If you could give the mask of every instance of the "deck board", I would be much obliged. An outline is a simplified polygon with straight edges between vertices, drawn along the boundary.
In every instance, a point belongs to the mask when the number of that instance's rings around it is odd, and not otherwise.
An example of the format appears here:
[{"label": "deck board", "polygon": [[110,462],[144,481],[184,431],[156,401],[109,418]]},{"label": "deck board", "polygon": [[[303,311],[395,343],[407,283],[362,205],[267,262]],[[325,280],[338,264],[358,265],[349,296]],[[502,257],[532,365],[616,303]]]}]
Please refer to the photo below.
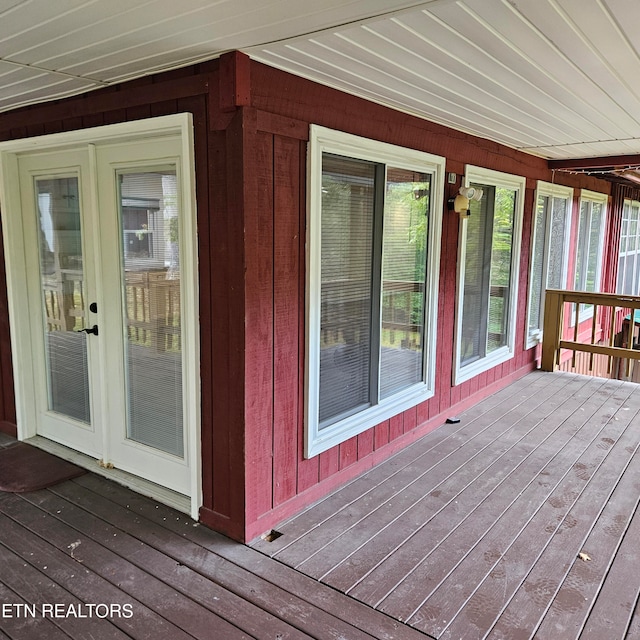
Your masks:
[{"label": "deck board", "polygon": [[[82,601],[74,596],[57,582],[26,561],[24,557],[17,555],[6,548],[6,542],[17,543],[16,536],[24,536],[23,530],[4,521],[2,525],[4,547],[0,553],[0,573],[3,577],[3,581],[24,603],[54,603],[63,605],[66,611],[72,606],[74,611],[81,611]],[[95,617],[87,618],[79,618],[75,616],[52,618],[52,623],[71,637],[78,637],[82,635],[99,638],[103,640],[126,640],[129,636],[108,620]]]},{"label": "deck board", "polygon": [[[638,627],[639,577],[636,550],[640,480],[640,387],[633,384],[561,373],[537,373],[461,414],[461,425],[446,425],[422,439],[404,460],[404,452],[282,525],[276,547],[261,539],[251,546],[437,639],[482,638],[518,640],[523,638],[628,639]],[[589,563],[577,558],[583,549],[593,558]]]},{"label": "deck board", "polygon": [[[262,539],[240,545],[143,496],[91,473],[41,491],[22,494],[0,493],[0,601],[14,603],[53,602],[73,605],[90,602],[132,603],[134,617],[101,619],[0,618],[0,640],[100,638],[106,640],[245,638],[291,640],[401,640],[478,638],[501,639],[624,640],[640,637],[638,547],[640,531],[640,386],[568,374],[534,373],[460,414],[461,423],[443,426],[278,527],[281,536],[271,543]],[[579,551],[589,553],[590,562],[578,559]]]},{"label": "deck board", "polygon": [[[157,561],[169,556],[165,562],[181,565],[181,572],[193,572],[201,576],[188,594],[193,600],[202,596],[203,583],[216,584],[243,600],[243,607],[239,612],[238,624],[251,619],[251,609],[247,603],[255,603],[254,616],[261,615],[254,623],[251,631],[254,635],[269,626],[274,636],[280,634],[283,638],[304,638],[306,633],[317,632],[322,638],[338,627],[344,627],[344,634],[355,640],[364,640],[366,635],[336,620],[280,588],[258,578],[250,572],[227,562],[198,545],[178,536],[167,529],[152,526],[148,521],[140,522],[131,519],[127,511],[76,486],[68,484],[55,491],[97,516],[106,518],[122,529],[125,536],[130,537],[152,554],[145,566],[146,571],[158,571]],[[170,573],[171,568],[167,566],[167,573],[162,576],[164,580],[175,579]],[[178,585],[176,580],[174,588],[186,589],[182,582]],[[289,625],[281,624],[279,617],[285,618]],[[110,543],[107,535],[104,542]],[[122,538],[117,544],[122,546]],[[137,563],[140,554],[136,553]],[[195,580],[192,576],[189,585]]]},{"label": "deck board", "polygon": [[[63,581],[74,594],[85,602],[133,604],[135,615],[128,619],[113,619],[116,624],[122,624],[127,632],[138,638],[154,637],[169,640],[197,637],[206,638],[207,624],[199,624],[201,610],[186,598],[182,598],[175,591],[125,560],[118,554],[111,552],[87,536],[67,525],[19,497],[14,500],[4,500],[6,494],[1,496],[0,510],[18,524],[40,537],[29,547],[20,547],[19,531],[12,542],[24,555],[34,557],[40,570],[56,580]],[[121,536],[106,525],[105,534],[117,539],[117,545],[125,544]],[[72,508],[61,503],[56,506],[61,510]],[[42,548],[45,539],[50,543],[51,549]],[[2,532],[9,528],[7,524],[2,523]],[[42,496],[48,492],[36,492]],[[128,553],[122,547],[120,553]],[[161,616],[155,615],[158,611],[162,612]],[[85,570],[84,575],[78,573]]]},{"label": "deck board", "polygon": [[404,627],[388,616],[378,616],[375,611],[352,598],[346,598],[338,592],[278,562],[274,562],[249,546],[239,545],[204,527],[194,525],[187,517],[176,517],[172,510],[162,505],[155,505],[138,494],[133,494],[115,483],[104,483],[97,476],[87,475],[77,479],[76,483],[138,514],[201,546],[211,552],[259,576],[272,585],[286,585],[290,591],[307,602],[338,618],[346,619],[353,626],[380,640],[392,640],[397,637],[401,627],[403,640],[424,640],[424,635],[407,627]]},{"label": "deck board", "polygon": [[[6,636],[12,639],[17,638],[45,638],[53,640],[68,640],[69,636],[53,624],[50,620],[41,617],[19,616],[14,617],[3,617],[2,622],[3,629],[0,632],[10,634]],[[0,602],[24,605],[31,604],[21,598],[14,592],[4,585],[0,583]]]},{"label": "deck board", "polygon": [[[355,588],[364,597],[367,582],[379,594],[394,574],[400,573],[399,556],[393,556],[393,572],[382,565],[396,546],[403,545],[402,553],[411,548],[427,553],[434,540],[436,522],[444,522],[441,535],[445,535],[452,530],[457,522],[462,522],[481,502],[482,498],[503,482],[511,465],[519,464],[528,447],[533,447],[532,439],[541,439],[544,434],[543,430],[532,425],[521,433],[509,428],[502,417],[495,425],[501,428],[495,432],[491,442],[481,442],[482,447],[479,452],[473,447],[463,447],[454,455],[437,461],[437,468],[448,474],[441,483],[437,475],[429,474],[425,479],[427,485],[407,487],[405,493],[414,495],[415,504],[390,526],[383,530],[374,526],[370,530],[372,537],[351,556],[348,562],[342,562],[324,577],[332,586],[350,591]],[[355,579],[364,567],[380,575]],[[371,604],[377,604],[381,598],[372,593],[366,600]],[[417,561],[413,558],[408,561],[407,572],[414,569]],[[513,450],[518,445],[520,450],[516,455]],[[547,408],[551,412],[553,405],[551,401]],[[529,442],[522,441],[528,434]],[[381,576],[385,582],[378,581]]]},{"label": "deck board", "polygon": [[[410,581],[403,577],[403,582],[391,591],[382,604],[381,609],[401,616],[406,620],[415,617],[412,623],[421,628],[424,615],[420,610],[428,594],[427,589],[440,589],[443,581],[457,566],[458,559],[481,540],[481,547],[491,558],[495,553],[495,541],[490,533],[507,509],[516,514],[515,532],[522,526],[520,519],[532,508],[553,498],[554,482],[564,479],[567,467],[574,463],[580,453],[575,438],[571,438],[573,421],[567,420],[547,434],[545,423],[529,434],[535,441],[530,443],[531,437],[520,441],[521,450],[525,455],[521,458],[515,453],[508,462],[500,461],[502,474],[490,466],[486,474],[501,481],[492,492],[486,492],[483,485],[469,487],[465,513],[459,514],[461,498],[449,505],[449,509],[425,527],[401,551],[403,556],[412,561],[411,552],[426,549],[425,556],[410,570]],[[463,593],[459,588],[455,600],[445,599],[442,608],[436,607],[444,621],[432,620],[429,625],[440,631],[440,624],[446,627],[465,601]],[[509,534],[501,521],[497,528],[502,544]],[[429,618],[434,617],[436,605],[426,602]],[[571,443],[568,460],[562,457],[568,442]],[[547,471],[541,485],[532,479]],[[373,585],[380,582],[373,574],[366,584]],[[549,466],[555,455],[559,464]],[[414,589],[415,584],[422,584],[421,589]],[[381,566],[376,573],[382,573],[385,567]],[[396,563],[392,557],[386,564]],[[436,594],[436,600],[441,600],[440,594]],[[540,442],[542,435],[549,436]],[[555,425],[551,419],[548,424]]]},{"label": "deck board", "polygon": [[[482,428],[477,430],[475,418],[471,418],[457,429],[435,434],[398,456],[392,461],[375,469],[359,481],[358,486],[344,490],[350,494],[364,486],[365,491],[345,506],[336,505],[331,497],[318,506],[325,518],[285,547],[287,564],[299,568],[312,577],[321,578],[368,539],[369,532],[381,531],[407,510],[415,507],[415,502],[425,495],[425,487],[436,487],[460,469],[462,474],[472,475],[473,469],[467,465],[468,460],[502,437],[510,427],[505,417],[511,412],[524,409],[526,402],[546,380],[540,377],[539,382],[518,393],[505,394],[500,403],[478,414],[483,420]],[[267,550],[273,555],[279,557],[276,546]],[[485,463],[478,461],[480,468]],[[337,588],[346,588],[345,584]]]},{"label": "deck board", "polygon": [[[97,628],[73,619],[54,622],[44,617],[0,619],[0,632],[13,640],[32,640],[36,638],[114,638],[175,640],[223,638],[230,640],[253,638],[268,640],[338,639],[369,640],[418,640],[426,636],[259,553],[200,526],[182,514],[90,473],[77,483],[72,480],[41,491],[20,494],[0,493],[0,585],[3,602],[20,603],[129,603],[133,606],[134,617],[95,622],[100,632],[91,634]],[[17,568],[25,564],[24,576],[17,580]]]}]

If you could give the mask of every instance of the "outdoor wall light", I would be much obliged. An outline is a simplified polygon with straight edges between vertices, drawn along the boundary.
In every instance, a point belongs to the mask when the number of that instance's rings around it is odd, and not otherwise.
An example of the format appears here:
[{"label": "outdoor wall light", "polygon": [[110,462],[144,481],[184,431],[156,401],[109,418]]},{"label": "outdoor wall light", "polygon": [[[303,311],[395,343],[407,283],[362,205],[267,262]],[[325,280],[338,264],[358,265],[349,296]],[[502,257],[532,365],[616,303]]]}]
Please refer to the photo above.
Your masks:
[{"label": "outdoor wall light", "polygon": [[461,187],[455,198],[449,198],[447,202],[449,211],[454,211],[462,217],[466,217],[470,215],[469,205],[471,200],[480,201],[483,195],[483,190],[472,187]]}]

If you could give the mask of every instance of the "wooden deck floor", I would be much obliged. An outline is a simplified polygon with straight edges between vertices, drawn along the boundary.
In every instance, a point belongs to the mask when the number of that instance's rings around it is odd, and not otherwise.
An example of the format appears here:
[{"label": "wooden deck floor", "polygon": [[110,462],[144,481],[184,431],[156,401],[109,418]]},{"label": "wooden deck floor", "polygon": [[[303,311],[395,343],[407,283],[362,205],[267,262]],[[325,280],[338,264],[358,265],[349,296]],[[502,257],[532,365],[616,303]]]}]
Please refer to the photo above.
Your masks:
[{"label": "wooden deck floor", "polygon": [[[0,640],[63,640],[76,639],[111,640],[234,640],[254,638],[268,640],[424,640],[424,635],[254,550],[208,530],[183,515],[92,474],[44,490],[22,494],[0,493]],[[25,609],[25,605],[35,608],[35,615]]]},{"label": "wooden deck floor", "polygon": [[278,528],[282,535],[272,542],[257,540],[251,546],[314,579],[437,639],[471,639],[612,640],[640,637],[640,514],[640,386],[630,383],[577,376],[572,374],[537,372],[462,413],[460,423],[443,426]]}]

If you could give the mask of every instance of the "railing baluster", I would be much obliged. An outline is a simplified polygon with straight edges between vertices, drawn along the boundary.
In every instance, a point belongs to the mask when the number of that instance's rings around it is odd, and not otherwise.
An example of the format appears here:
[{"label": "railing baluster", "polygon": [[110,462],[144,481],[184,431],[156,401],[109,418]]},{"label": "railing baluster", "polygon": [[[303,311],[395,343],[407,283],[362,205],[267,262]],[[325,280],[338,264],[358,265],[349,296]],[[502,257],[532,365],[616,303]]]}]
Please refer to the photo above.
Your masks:
[{"label": "railing baluster", "polygon": [[[597,325],[597,319],[598,305],[594,304],[593,307],[592,325],[591,338],[591,344],[595,344],[596,331]],[[595,355],[592,351],[589,358],[589,371],[593,371],[593,364]]]},{"label": "railing baluster", "polygon": [[[580,303],[575,301],[574,333],[574,342],[578,342],[579,318]],[[575,370],[576,362],[576,353],[575,349],[572,353],[572,366]]]},{"label": "railing baluster", "polygon": [[[613,306],[610,310],[609,337],[609,346],[612,347],[614,346],[615,337],[614,336],[615,332],[616,306]],[[613,356],[609,354],[608,358],[607,373],[610,376],[612,372]]]},{"label": "railing baluster", "polygon": [[[633,352],[633,340],[635,332],[635,309],[631,309],[630,320],[627,341],[627,348]],[[629,378],[631,374],[631,361],[632,359],[628,357],[626,361],[626,377]]]}]

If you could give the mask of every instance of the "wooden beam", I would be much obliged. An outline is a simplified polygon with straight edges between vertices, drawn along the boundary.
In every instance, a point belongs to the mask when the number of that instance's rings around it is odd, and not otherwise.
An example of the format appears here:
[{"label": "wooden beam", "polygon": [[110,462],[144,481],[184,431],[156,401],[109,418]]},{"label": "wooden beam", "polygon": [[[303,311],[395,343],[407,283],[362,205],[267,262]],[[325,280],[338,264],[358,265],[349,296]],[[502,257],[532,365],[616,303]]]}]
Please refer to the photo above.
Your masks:
[{"label": "wooden beam", "polygon": [[626,348],[616,347],[612,347],[605,345],[575,342],[576,341],[561,340],[559,343],[559,349],[568,349],[574,351],[579,351],[594,354],[598,354],[607,356],[640,360],[640,351]]},{"label": "wooden beam", "polygon": [[249,106],[251,101],[251,79],[250,70],[251,62],[248,56],[238,51],[232,51],[220,57],[220,73],[219,77],[220,99],[220,110],[224,112],[234,111],[237,107]]}]

